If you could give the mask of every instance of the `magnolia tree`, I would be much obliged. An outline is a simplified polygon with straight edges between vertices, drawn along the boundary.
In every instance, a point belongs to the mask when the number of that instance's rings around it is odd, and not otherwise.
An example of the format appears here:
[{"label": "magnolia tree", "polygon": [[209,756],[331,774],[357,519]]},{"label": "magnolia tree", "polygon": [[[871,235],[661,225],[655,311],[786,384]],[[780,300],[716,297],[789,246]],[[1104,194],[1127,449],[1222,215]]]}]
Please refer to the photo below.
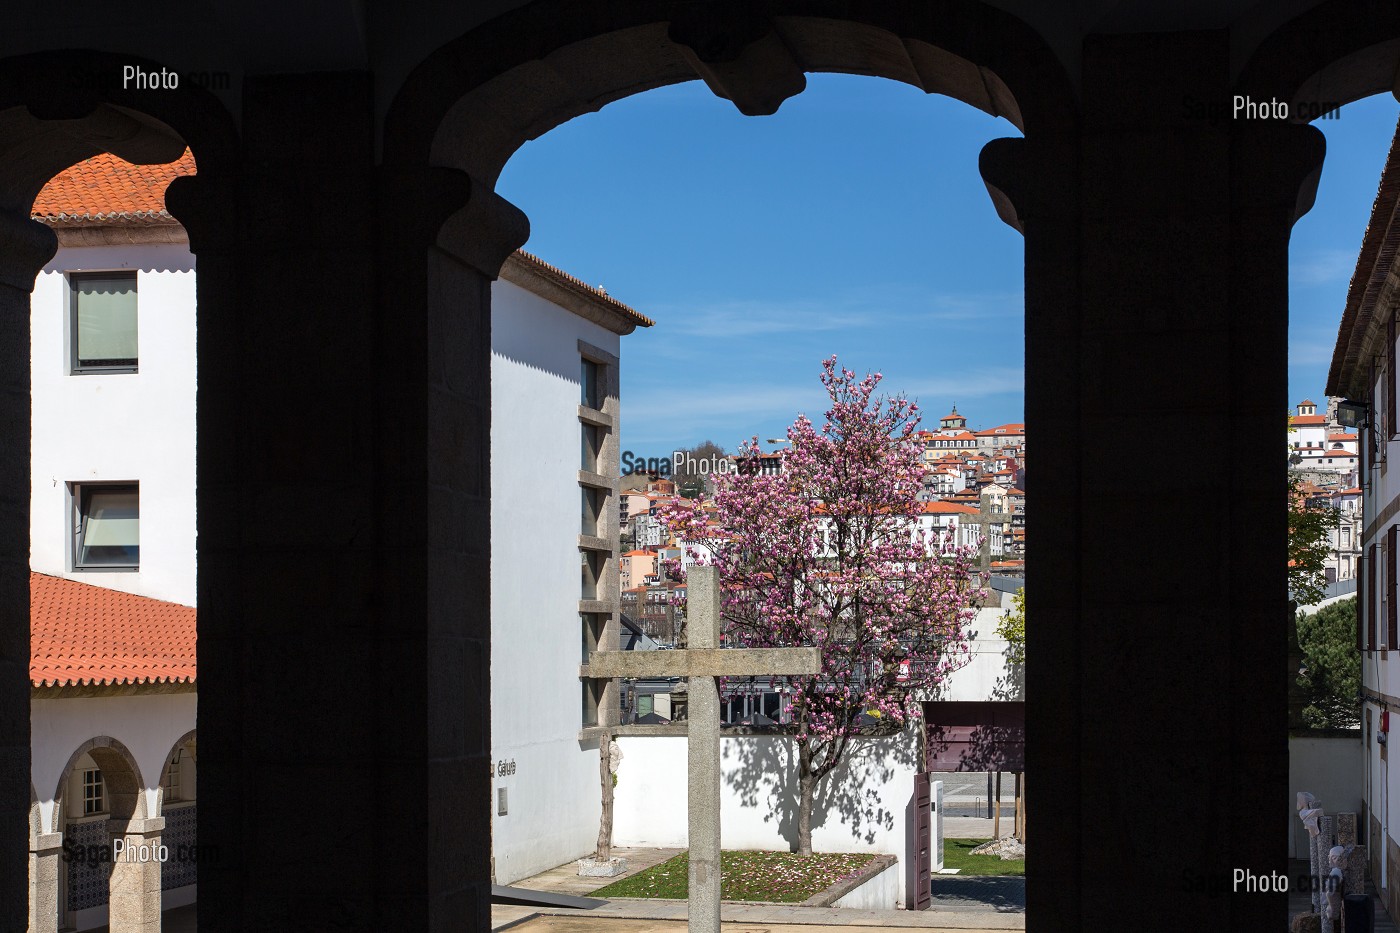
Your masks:
[{"label": "magnolia tree", "polygon": [[[798,851],[810,855],[813,800],[819,782],[839,765],[866,715],[902,727],[942,682],[968,659],[967,627],[983,589],[975,572],[978,547],[956,547],[950,534],[942,539],[921,524],[922,447],[915,436],[919,421],[917,405],[903,397],[875,396],[879,373],[859,379],[831,358],[823,363],[822,380],[832,403],[820,432],[802,415],[787,431],[789,446],[779,475],[746,470],[715,474],[713,499],[707,504],[678,498],[659,509],[671,533],[688,543],[694,561],[716,565],[722,582],[722,615],[726,645],[742,647],[818,646],[823,664],[818,676],[775,676],[774,685],[786,685],[797,747],[799,775]],[[741,448],[740,458],[758,457],[756,437]]]}]

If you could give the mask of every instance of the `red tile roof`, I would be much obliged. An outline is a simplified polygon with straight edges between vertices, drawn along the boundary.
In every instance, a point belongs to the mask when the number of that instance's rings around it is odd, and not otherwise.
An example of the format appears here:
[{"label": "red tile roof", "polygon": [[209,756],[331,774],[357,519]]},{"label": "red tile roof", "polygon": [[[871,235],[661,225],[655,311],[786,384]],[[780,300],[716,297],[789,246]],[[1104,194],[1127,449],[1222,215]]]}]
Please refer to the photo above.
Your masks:
[{"label": "red tile roof", "polygon": [[110,154],[102,154],[74,165],[52,178],[37,196],[32,211],[32,218],[50,224],[70,224],[126,221],[174,223],[165,206],[165,188],[178,176],[195,174],[196,166],[188,148],[179,160],[161,166],[135,165]]},{"label": "red tile roof", "polygon": [[970,506],[946,501],[932,501],[923,503],[923,513],[928,514],[977,514],[978,509]]},{"label": "red tile roof", "polygon": [[32,572],[30,576],[31,653],[30,676],[34,687],[98,684],[193,683],[196,677],[196,612],[194,608]]},{"label": "red tile roof", "polygon": [[1327,419],[1325,415],[1300,415],[1292,417],[1292,424],[1298,426],[1313,426],[1325,424]]}]

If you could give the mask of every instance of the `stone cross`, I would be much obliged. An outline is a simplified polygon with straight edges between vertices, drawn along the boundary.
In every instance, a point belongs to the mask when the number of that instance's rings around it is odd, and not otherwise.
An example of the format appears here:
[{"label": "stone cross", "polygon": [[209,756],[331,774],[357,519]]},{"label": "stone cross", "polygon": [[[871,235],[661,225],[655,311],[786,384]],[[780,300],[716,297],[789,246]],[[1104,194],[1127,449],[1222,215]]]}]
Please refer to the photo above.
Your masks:
[{"label": "stone cross", "polygon": [[793,648],[720,649],[720,591],[717,571],[713,567],[691,566],[688,576],[687,649],[660,651],[603,651],[591,653],[585,676],[596,678],[633,677],[684,677],[688,679],[688,821],[689,867],[688,930],[692,933],[720,933],[721,874],[720,865],[720,708],[717,677],[729,676],[814,675],[820,671],[820,651],[817,647]]}]

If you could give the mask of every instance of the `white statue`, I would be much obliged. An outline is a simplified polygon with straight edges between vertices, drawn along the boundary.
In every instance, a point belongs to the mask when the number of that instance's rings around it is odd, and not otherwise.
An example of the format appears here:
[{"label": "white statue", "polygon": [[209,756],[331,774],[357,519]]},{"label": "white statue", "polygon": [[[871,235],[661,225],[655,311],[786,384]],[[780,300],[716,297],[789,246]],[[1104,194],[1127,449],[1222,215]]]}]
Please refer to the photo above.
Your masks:
[{"label": "white statue", "polygon": [[1334,846],[1329,850],[1328,859],[1330,867],[1326,889],[1326,896],[1328,909],[1326,918],[1336,918],[1342,916],[1344,871],[1342,866],[1351,846]]}]

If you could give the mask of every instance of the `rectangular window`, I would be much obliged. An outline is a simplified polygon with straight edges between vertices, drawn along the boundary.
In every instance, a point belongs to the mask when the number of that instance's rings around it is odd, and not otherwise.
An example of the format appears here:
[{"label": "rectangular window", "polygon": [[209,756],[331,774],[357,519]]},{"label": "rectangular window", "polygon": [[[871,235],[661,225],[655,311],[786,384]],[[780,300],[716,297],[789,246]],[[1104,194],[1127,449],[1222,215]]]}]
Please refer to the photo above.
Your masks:
[{"label": "rectangular window", "polygon": [[72,373],[105,372],[136,372],[138,359],[137,320],[137,278],[135,272],[70,274],[71,308],[70,333]]},{"label": "rectangular window", "polygon": [[581,533],[590,536],[601,536],[600,523],[603,506],[606,500],[605,491],[591,487],[581,486]]},{"label": "rectangular window", "polygon": [[1397,413],[1396,332],[1395,318],[1392,316],[1386,327],[1386,354],[1384,399],[1385,403],[1385,420],[1382,441],[1392,440],[1397,431],[1396,417]]},{"label": "rectangular window", "polygon": [[1372,544],[1368,548],[1363,578],[1367,600],[1366,622],[1367,626],[1367,650],[1376,651],[1378,636],[1378,601],[1377,594],[1380,576],[1376,545]]},{"label": "rectangular window", "polygon": [[591,679],[584,679],[581,683],[581,718],[582,724],[585,728],[599,725],[599,712],[603,700],[604,688],[607,682],[603,680]]},{"label": "rectangular window", "polygon": [[1397,614],[1397,534],[1400,530],[1396,525],[1391,525],[1387,532],[1386,555],[1386,573],[1384,578],[1386,606],[1387,628],[1386,650],[1395,650],[1400,647],[1400,628],[1397,624],[1400,619]]},{"label": "rectangular window", "polygon": [[99,769],[88,769],[83,771],[83,811],[84,815],[100,814],[106,811],[104,787],[101,773]]},{"label": "rectangular window", "polygon": [[583,662],[586,663],[593,652],[600,649],[607,616],[597,613],[580,613],[582,635],[581,656]]},{"label": "rectangular window", "polygon": [[585,357],[581,357],[581,394],[580,405],[597,410],[602,410],[602,397],[601,386],[603,365]]},{"label": "rectangular window", "polygon": [[76,509],[74,544],[74,569],[135,569],[139,567],[139,484],[74,484],[73,498]]},{"label": "rectangular window", "polygon": [[581,563],[581,598],[587,600],[599,599],[599,588],[603,571],[605,557],[601,553],[593,551],[580,551]]},{"label": "rectangular window", "polygon": [[602,441],[602,429],[595,425],[581,424],[581,454],[580,469],[589,472],[598,473],[598,459],[601,451]]}]

